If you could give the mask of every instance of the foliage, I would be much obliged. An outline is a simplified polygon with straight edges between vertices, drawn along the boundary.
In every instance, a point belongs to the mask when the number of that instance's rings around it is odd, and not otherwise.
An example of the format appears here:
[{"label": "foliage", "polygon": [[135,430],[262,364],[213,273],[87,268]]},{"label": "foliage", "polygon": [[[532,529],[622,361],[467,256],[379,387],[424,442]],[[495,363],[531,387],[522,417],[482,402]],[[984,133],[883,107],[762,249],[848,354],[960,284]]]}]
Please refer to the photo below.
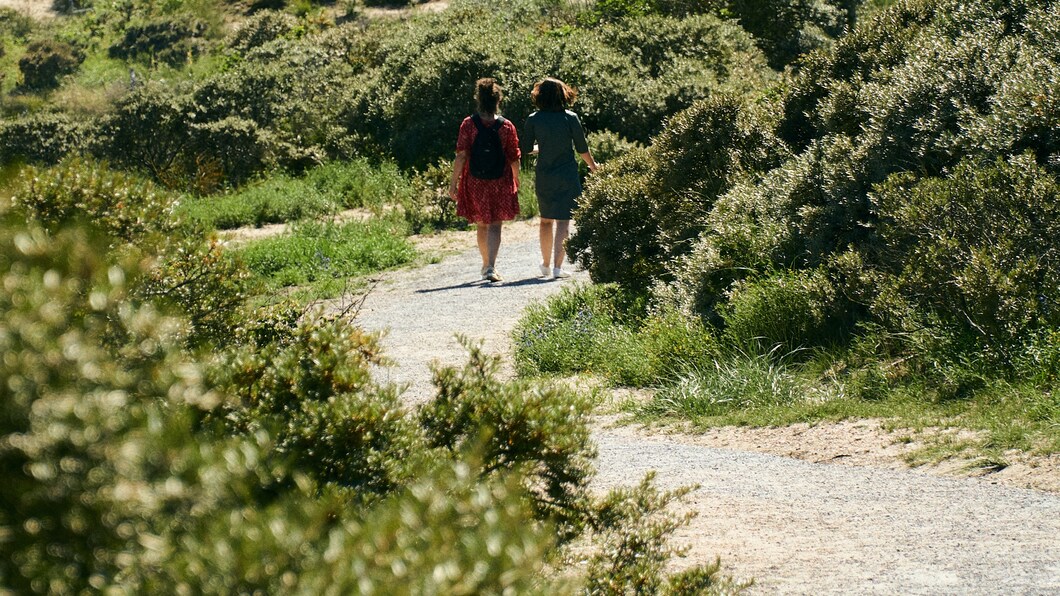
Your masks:
[{"label": "foliage", "polygon": [[0,144],[3,148],[0,162],[7,163],[19,161],[48,165],[55,164],[68,155],[81,151],[87,147],[93,134],[92,126],[85,122],[74,119],[60,112],[45,112],[7,119],[0,123]]},{"label": "foliage", "polygon": [[876,307],[885,321],[901,317],[906,304],[917,311],[937,314],[945,324],[975,336],[981,349],[998,352],[1019,345],[1031,332],[1060,326],[1060,299],[1054,282],[1060,274],[1056,243],[1060,229],[1060,213],[1056,213],[1058,182],[1036,166],[1031,155],[1025,155],[987,166],[965,161],[946,179],[896,176],[873,194],[880,213],[881,252],[874,260],[884,274]]},{"label": "foliage", "polygon": [[596,456],[589,437],[587,421],[591,404],[559,389],[532,387],[520,382],[502,384],[496,378],[500,358],[485,356],[480,348],[468,346],[470,351],[469,363],[461,370],[447,368],[434,370],[434,382],[439,391],[437,397],[419,409],[419,417],[430,446],[458,453],[474,448],[481,450],[484,471],[520,470],[527,475],[529,490],[534,498],[536,515],[560,524],[561,535],[569,537],[579,532],[586,504],[588,483],[592,473],[591,459]]},{"label": "foliage", "polygon": [[[203,408],[215,408],[219,395],[205,388],[201,367],[180,350],[180,323],[129,301],[123,279],[139,276],[134,265],[108,263],[103,247],[80,230],[64,230],[50,236],[38,228],[18,228],[8,218],[0,228],[5,283],[1,294],[0,343],[4,409],[0,419],[0,464],[7,480],[0,489],[0,527],[4,529],[5,552],[0,569],[4,589],[22,592],[117,590],[172,592],[187,589],[206,594],[256,591],[317,593],[326,586],[357,591],[384,584],[388,589],[486,590],[545,585],[538,574],[551,541],[544,528],[528,521],[518,478],[496,474],[484,481],[467,463],[442,463],[373,509],[355,508],[337,491],[320,489],[292,468],[265,433],[225,437],[203,418]],[[327,339],[342,339],[341,327],[324,326],[317,342],[307,328],[299,331],[286,351],[294,368],[280,366],[289,373],[299,368],[296,347],[314,346],[316,355],[327,354]],[[314,387],[306,375],[296,375],[302,388]],[[443,575],[426,571],[440,566],[451,571]],[[407,425],[405,416],[394,416],[390,422]],[[349,370],[322,366],[319,373]],[[345,351],[331,358],[345,361]]]},{"label": "foliage", "polygon": [[413,192],[402,205],[405,217],[413,233],[421,233],[433,230],[453,228],[466,224],[465,220],[456,215],[456,203],[451,198],[448,193],[453,167],[452,162],[443,160],[415,172],[411,180]]},{"label": "foliage", "polygon": [[400,409],[395,389],[376,386],[371,379],[369,366],[382,362],[377,339],[342,320],[320,320],[310,316],[285,335],[261,345],[249,344],[226,355],[226,360],[219,368],[219,387],[236,399],[225,419],[235,431],[251,435],[264,429],[273,435],[277,454],[292,453],[298,468],[321,482],[352,488],[363,494],[385,494],[406,483],[417,464],[417,436]]},{"label": "foliage", "polygon": [[667,536],[686,524],[692,515],[676,515],[666,510],[668,506],[683,499],[693,487],[686,487],[671,491],[661,491],[654,487],[654,475],[649,475],[637,487],[614,489],[597,503],[593,518],[603,546],[589,558],[584,590],[590,594],[621,594],[682,596],[739,593],[745,586],[719,576],[720,563],[705,567],[699,566],[667,577],[662,572],[667,562],[684,551],[669,545]]},{"label": "foliage", "polygon": [[824,345],[842,337],[843,325],[836,314],[843,311],[835,287],[821,270],[784,272],[754,280],[747,280],[734,284],[721,315],[724,322],[724,336],[731,344],[766,353],[777,350],[783,353],[791,353],[800,349]]},{"label": "foliage", "polygon": [[14,196],[14,204],[26,210],[32,218],[55,230],[72,223],[85,223],[110,238],[114,249],[156,260],[153,266],[131,286],[135,294],[175,306],[190,319],[189,343],[224,342],[241,315],[240,310],[247,297],[248,271],[215,243],[206,241],[199,231],[182,227],[173,214],[176,202],[172,195],[143,180],[107,169],[103,164],[77,159],[69,159],[52,169],[26,168]]},{"label": "foliage", "polygon": [[615,282],[634,290],[644,291],[656,280],[667,276],[667,263],[687,253],[695,239],[704,228],[714,202],[737,182],[776,163],[781,149],[766,122],[744,107],[740,99],[722,96],[701,102],[671,119],[665,131],[645,151],[632,151],[591,181],[583,196],[576,216],[581,223],[568,244],[568,253],[583,264],[596,282]]},{"label": "foliage", "polygon": [[126,26],[123,37],[111,46],[108,51],[110,57],[124,59],[141,59],[146,58],[173,66],[181,66],[202,53],[207,25],[193,17],[185,16],[164,17]]},{"label": "foliage", "polygon": [[53,169],[26,168],[22,174],[20,186],[15,192],[13,203],[26,210],[52,230],[75,221],[89,221],[100,230],[122,242],[142,245],[146,242],[159,242],[158,235],[174,232],[172,215],[175,201],[171,195],[150,183],[129,175],[111,171],[101,164],[72,157]]},{"label": "foliage", "polygon": [[277,39],[283,38],[293,33],[298,25],[298,20],[293,16],[284,12],[273,10],[261,10],[248,17],[225,41],[225,45],[230,49],[240,54],[244,54],[253,49],[264,45]]},{"label": "foliage", "polygon": [[19,59],[18,66],[22,76],[21,88],[31,91],[45,91],[53,89],[59,86],[61,78],[76,71],[85,58],[84,53],[79,49],[70,44],[60,41],[48,39],[30,43],[26,49],[26,53]]}]

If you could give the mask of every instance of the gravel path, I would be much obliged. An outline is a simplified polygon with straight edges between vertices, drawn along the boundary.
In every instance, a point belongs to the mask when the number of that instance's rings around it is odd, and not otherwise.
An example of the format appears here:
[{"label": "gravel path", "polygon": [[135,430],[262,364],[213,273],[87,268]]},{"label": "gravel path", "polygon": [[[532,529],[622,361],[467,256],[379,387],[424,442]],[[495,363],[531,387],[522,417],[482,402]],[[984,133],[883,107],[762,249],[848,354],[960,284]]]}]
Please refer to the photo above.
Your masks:
[{"label": "gravel path", "polygon": [[[756,581],[751,594],[1060,594],[1060,494],[995,485],[987,479],[940,477],[916,471],[817,463],[741,450],[705,446],[681,435],[657,434],[631,426],[613,426],[602,416],[593,433],[599,446],[597,489],[633,484],[653,469],[662,488],[699,484],[686,505],[699,514],[677,539],[690,545],[689,556],[675,563],[677,567],[710,562],[720,555],[726,574]],[[382,379],[406,386],[405,397],[410,404],[431,399],[429,362],[459,365],[466,359],[456,333],[482,343],[487,352],[510,355],[510,333],[523,308],[568,286],[574,280],[544,281],[535,277],[538,260],[535,229],[531,221],[507,225],[498,265],[507,282],[491,285],[478,281],[478,257],[469,234],[454,237],[464,250],[431,266],[388,274],[366,299],[358,318],[367,329],[388,330],[383,345],[397,366],[379,372]],[[582,271],[574,279],[587,279]]]}]

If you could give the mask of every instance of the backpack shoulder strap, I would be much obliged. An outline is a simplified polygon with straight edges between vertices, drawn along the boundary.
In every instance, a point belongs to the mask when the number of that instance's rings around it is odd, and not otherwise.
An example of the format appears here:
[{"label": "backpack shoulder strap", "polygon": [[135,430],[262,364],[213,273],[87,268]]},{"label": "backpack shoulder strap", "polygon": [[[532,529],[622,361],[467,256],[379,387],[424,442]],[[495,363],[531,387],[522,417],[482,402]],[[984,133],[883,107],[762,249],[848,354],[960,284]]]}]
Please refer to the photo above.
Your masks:
[{"label": "backpack shoulder strap", "polygon": [[478,113],[473,113],[471,118],[476,127],[479,131],[483,130],[485,127]]},{"label": "backpack shoulder strap", "polygon": [[494,125],[491,127],[498,131],[499,131],[503,125],[505,121],[505,120],[502,116],[498,115],[494,118],[496,118]]}]

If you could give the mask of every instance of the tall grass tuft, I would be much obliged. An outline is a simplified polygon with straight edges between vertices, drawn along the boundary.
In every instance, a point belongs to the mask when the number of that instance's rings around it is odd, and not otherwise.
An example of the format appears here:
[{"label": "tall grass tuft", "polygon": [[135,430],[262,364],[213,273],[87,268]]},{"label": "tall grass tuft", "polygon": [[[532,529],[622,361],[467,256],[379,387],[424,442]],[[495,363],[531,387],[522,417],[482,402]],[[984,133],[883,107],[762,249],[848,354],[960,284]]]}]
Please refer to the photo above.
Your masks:
[{"label": "tall grass tuft", "polygon": [[725,415],[734,412],[793,405],[802,401],[805,390],[798,377],[772,355],[747,354],[740,352],[729,357],[715,360],[711,366],[698,368],[689,372],[658,392],[652,401],[646,404],[644,413],[656,415],[673,415],[695,418]]}]

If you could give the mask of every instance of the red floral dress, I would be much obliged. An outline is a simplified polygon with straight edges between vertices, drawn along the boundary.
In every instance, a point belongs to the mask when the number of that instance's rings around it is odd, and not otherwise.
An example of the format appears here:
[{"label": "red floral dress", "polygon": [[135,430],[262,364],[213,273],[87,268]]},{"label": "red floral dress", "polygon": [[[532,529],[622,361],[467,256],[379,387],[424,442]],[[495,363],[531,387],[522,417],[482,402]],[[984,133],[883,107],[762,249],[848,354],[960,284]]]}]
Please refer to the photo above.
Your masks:
[{"label": "red floral dress", "polygon": [[[470,175],[468,159],[460,175],[457,196],[457,214],[474,223],[491,223],[515,219],[520,211],[517,195],[518,187],[513,177],[510,165],[504,169],[504,173],[501,178],[490,180],[479,179]],[[520,159],[521,155],[517,133],[514,125],[506,118],[499,132],[503,150],[509,164]],[[458,153],[464,151],[469,157],[471,148],[478,131],[471,117],[466,117],[460,126],[456,149]],[[483,118],[483,123],[487,126],[494,124],[492,119]]]}]

